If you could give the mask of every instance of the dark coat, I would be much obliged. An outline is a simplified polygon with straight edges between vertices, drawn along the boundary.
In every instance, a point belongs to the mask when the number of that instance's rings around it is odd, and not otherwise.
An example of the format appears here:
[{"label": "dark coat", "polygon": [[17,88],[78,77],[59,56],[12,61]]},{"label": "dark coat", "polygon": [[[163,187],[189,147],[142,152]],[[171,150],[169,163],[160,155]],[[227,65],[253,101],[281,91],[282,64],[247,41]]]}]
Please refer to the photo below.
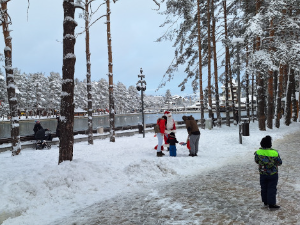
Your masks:
[{"label": "dark coat", "polygon": [[43,129],[43,128],[39,130],[38,130],[36,134],[35,135],[36,140],[50,140],[51,142],[52,138],[51,134],[47,134],[46,136],[46,131],[48,131],[48,129]]},{"label": "dark coat", "polygon": [[58,120],[56,131],[56,137],[60,137],[60,123]]},{"label": "dark coat", "polygon": [[34,131],[34,135],[36,135],[37,131],[41,129],[43,129],[43,128],[40,123],[36,123],[34,126],[33,131]]},{"label": "dark coat", "polygon": [[45,129],[41,128],[43,129],[39,129],[36,133],[35,136],[36,140],[45,140]]},{"label": "dark coat", "polygon": [[167,138],[167,143],[169,143],[171,145],[176,145],[177,142],[178,144],[178,142],[175,136],[173,135],[169,135],[168,140]]}]

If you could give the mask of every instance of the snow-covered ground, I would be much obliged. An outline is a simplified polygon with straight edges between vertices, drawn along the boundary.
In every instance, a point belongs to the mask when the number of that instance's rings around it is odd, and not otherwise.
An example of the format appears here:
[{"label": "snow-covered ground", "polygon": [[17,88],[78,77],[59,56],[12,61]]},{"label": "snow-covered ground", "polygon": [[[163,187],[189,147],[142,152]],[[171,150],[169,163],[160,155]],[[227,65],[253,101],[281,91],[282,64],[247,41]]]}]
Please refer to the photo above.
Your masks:
[{"label": "snow-covered ground", "polygon": [[[272,135],[273,141],[284,138],[288,134],[300,131],[300,123],[293,123],[288,127],[282,125],[280,129],[276,129],[259,132],[257,122],[250,124],[250,136],[243,138],[243,144],[239,144],[238,127],[233,125],[229,127],[215,128],[211,130],[201,130],[200,149],[197,157],[189,157],[186,146],[177,145],[177,157],[169,157],[165,150],[166,156],[158,158],[153,148],[157,144],[157,140],[153,133],[146,133],[145,139],[141,134],[128,137],[122,137],[116,138],[116,142],[112,143],[107,139],[94,141],[94,145],[88,145],[86,141],[74,145],[74,157],[72,162],[64,162],[58,165],[58,147],[54,146],[49,150],[23,149],[21,155],[12,157],[9,151],[0,154],[0,168],[1,172],[0,187],[1,202],[0,207],[0,224],[7,225],[47,225],[58,224],[57,221],[67,221],[66,218],[72,217],[75,213],[86,210],[93,205],[113,199],[117,196],[123,196],[124,198],[119,197],[115,205],[125,205],[125,197],[132,196],[136,193],[153,193],[147,197],[147,201],[151,201],[151,195],[155,199],[154,192],[158,187],[186,179],[192,179],[200,174],[215,170],[233,164],[247,162],[253,159],[253,153],[259,146],[261,138],[267,135]],[[186,142],[187,134],[185,129],[178,129],[176,135],[179,142]],[[294,187],[300,191],[300,178],[294,177]],[[185,204],[175,205],[178,211],[185,211]],[[170,224],[202,224],[181,221],[181,223],[167,223]],[[257,171],[253,171],[254,176],[259,176]],[[249,201],[260,202],[260,198]],[[205,194],[206,190],[204,188],[201,192]],[[65,222],[59,224],[74,224]],[[162,200],[166,204],[168,200]]]}]

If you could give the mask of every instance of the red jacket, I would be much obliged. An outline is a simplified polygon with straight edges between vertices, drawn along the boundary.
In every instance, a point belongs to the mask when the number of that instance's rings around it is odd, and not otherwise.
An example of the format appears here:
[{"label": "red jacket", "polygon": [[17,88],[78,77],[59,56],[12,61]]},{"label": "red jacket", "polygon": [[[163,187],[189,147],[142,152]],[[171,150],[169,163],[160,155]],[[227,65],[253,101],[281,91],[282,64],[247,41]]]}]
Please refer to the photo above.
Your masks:
[{"label": "red jacket", "polygon": [[160,133],[163,133],[164,135],[166,127],[165,126],[165,120],[163,118],[159,118],[157,121],[158,126],[159,124]]}]

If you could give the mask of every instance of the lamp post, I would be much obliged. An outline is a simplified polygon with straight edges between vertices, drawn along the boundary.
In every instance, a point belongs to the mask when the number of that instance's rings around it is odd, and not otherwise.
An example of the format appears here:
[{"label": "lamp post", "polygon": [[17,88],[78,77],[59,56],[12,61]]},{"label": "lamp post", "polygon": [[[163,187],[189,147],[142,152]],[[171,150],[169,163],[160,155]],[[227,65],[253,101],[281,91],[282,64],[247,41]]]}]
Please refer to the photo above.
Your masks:
[{"label": "lamp post", "polygon": [[241,94],[240,81],[240,43],[241,45],[244,41],[244,39],[240,38],[236,38],[232,40],[232,43],[237,46],[237,71],[238,89],[237,93],[238,103],[238,116],[239,134],[239,143],[242,144],[242,135],[241,122],[240,124],[241,118],[241,106],[240,101],[241,103],[241,99],[240,92]]},{"label": "lamp post", "polygon": [[142,107],[142,116],[143,132],[143,139],[145,136],[145,132],[144,115],[144,106],[143,97],[143,93],[146,89],[146,81],[142,79],[145,78],[145,75],[141,74],[143,73],[143,69],[141,67],[140,70],[140,74],[137,76],[141,79],[137,82],[136,87],[138,91],[141,91],[141,95]]}]

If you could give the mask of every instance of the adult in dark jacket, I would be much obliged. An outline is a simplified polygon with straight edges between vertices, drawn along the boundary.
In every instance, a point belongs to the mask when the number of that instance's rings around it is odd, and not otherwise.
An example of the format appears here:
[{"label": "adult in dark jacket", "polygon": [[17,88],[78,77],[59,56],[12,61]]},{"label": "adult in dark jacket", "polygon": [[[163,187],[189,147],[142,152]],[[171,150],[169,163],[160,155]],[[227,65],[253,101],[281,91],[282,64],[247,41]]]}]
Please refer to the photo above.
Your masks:
[{"label": "adult in dark jacket", "polygon": [[45,140],[52,141],[52,137],[50,133],[46,135],[46,131],[49,131],[49,129],[45,129],[41,128],[43,129],[38,130],[36,134],[35,135],[35,139],[38,140],[42,141]]},{"label": "adult in dark jacket", "polygon": [[270,210],[278,209],[281,207],[276,204],[276,198],[278,178],[278,168],[282,163],[282,161],[277,151],[277,150],[271,148],[272,146],[272,139],[269,135],[265,137],[260,141],[261,148],[254,153],[255,157],[255,161],[259,166],[260,179],[261,193],[261,198],[263,203],[265,207],[269,207]]},{"label": "adult in dark jacket", "polygon": [[56,137],[60,137],[60,122],[59,117],[55,118],[57,119],[57,123],[56,132]]},{"label": "adult in dark jacket", "polygon": [[190,141],[190,152],[189,156],[193,156],[191,157],[197,156],[198,152],[198,149],[200,137],[200,132],[197,123],[193,117],[192,115],[190,116],[183,116],[182,118],[185,123],[187,131],[189,135]]},{"label": "adult in dark jacket", "polygon": [[37,131],[41,129],[43,129],[43,128],[40,123],[40,121],[36,121],[36,122],[33,129],[34,133],[34,135],[36,135]]}]

